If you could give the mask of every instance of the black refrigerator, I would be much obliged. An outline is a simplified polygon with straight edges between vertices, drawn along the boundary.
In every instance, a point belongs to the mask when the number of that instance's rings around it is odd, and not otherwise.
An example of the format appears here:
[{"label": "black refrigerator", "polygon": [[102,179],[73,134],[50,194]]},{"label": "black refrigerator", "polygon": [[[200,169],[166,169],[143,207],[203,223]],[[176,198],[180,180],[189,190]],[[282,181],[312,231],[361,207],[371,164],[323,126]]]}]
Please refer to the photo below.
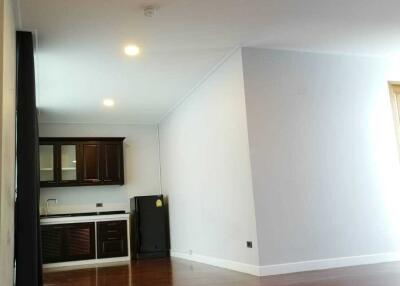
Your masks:
[{"label": "black refrigerator", "polygon": [[131,198],[131,210],[132,216],[131,239],[132,258],[136,259],[149,258],[165,257],[169,256],[170,251],[168,209],[163,196],[161,195],[156,195],[154,196],[142,196]]}]

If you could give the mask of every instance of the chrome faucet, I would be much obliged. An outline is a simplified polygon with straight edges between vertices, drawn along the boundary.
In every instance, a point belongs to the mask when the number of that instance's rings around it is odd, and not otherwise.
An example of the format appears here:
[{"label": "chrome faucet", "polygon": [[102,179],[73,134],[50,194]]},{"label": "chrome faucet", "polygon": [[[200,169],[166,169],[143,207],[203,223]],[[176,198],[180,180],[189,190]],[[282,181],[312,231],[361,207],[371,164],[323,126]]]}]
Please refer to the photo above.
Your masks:
[{"label": "chrome faucet", "polygon": [[49,202],[54,202],[56,205],[58,202],[58,200],[56,199],[47,199],[46,204],[46,216],[48,216],[49,212]]}]

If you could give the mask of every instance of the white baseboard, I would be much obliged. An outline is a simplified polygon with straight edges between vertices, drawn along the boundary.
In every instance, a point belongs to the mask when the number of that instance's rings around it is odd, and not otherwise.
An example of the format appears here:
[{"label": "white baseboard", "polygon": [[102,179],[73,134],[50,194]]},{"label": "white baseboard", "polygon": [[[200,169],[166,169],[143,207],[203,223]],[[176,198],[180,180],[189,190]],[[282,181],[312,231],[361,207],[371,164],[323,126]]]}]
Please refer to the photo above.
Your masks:
[{"label": "white baseboard", "polygon": [[196,254],[190,254],[182,252],[171,251],[170,255],[173,257],[184,259],[214,266],[245,273],[253,275],[259,276],[259,266],[255,265],[247,264],[234,261],[228,260],[207,256]]},{"label": "white baseboard", "polygon": [[302,272],[338,268],[382,263],[389,262],[400,261],[400,253],[381,253],[377,254],[348,257],[344,257],[328,259],[304,261],[300,262],[260,266],[242,263],[218,258],[195,254],[190,254],[182,252],[171,251],[171,256],[183,259],[197,262],[236,271],[258,276],[267,276]]},{"label": "white baseboard", "polygon": [[367,265],[371,264],[375,264],[387,262],[400,261],[400,255],[397,253],[380,253],[378,254],[367,255],[348,257],[344,257],[328,259],[316,260],[305,261],[292,263],[288,263],[275,265],[268,265],[260,266],[260,276],[266,276],[284,274],[300,272],[320,270],[339,268],[345,267]]}]

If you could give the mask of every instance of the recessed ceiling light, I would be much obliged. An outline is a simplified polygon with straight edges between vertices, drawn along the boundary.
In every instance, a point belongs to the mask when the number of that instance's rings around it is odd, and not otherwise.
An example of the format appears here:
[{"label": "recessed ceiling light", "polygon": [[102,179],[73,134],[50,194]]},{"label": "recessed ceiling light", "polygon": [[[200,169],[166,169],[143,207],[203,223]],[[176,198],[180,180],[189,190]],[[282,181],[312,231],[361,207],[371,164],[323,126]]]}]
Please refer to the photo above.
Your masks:
[{"label": "recessed ceiling light", "polygon": [[140,48],[138,46],[134,45],[127,45],[124,49],[125,54],[129,56],[135,56],[139,54],[140,52]]},{"label": "recessed ceiling light", "polygon": [[114,105],[114,100],[110,99],[104,99],[103,102],[104,106],[109,107],[115,106]]}]

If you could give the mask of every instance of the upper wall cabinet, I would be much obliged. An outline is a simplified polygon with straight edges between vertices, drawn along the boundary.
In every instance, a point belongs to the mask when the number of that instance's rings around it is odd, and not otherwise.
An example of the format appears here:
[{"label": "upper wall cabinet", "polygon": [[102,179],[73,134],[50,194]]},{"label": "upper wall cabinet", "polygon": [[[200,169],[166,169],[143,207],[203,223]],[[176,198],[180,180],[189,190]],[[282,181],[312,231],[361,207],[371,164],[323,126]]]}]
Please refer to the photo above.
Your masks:
[{"label": "upper wall cabinet", "polygon": [[123,144],[124,138],[112,138],[40,138],[40,177],[41,187],[81,186],[98,185],[124,185]]},{"label": "upper wall cabinet", "polygon": [[56,174],[55,175],[56,165],[57,165],[55,160],[56,156],[56,147],[54,144],[48,143],[43,143],[43,145],[41,144],[39,149],[40,153],[40,180],[41,184],[53,185],[57,183]]},{"label": "upper wall cabinet", "polygon": [[104,163],[102,167],[103,181],[106,184],[114,184],[117,182],[123,181],[124,174],[123,171],[123,168],[118,167],[123,165],[122,149],[122,145],[114,142],[104,142],[102,152],[103,156],[102,160]]},{"label": "upper wall cabinet", "polygon": [[105,162],[101,160],[101,151],[103,146],[101,142],[91,141],[86,142],[82,142],[82,146],[81,160],[82,164],[82,182],[86,184],[97,183],[102,180],[101,165],[104,165]]},{"label": "upper wall cabinet", "polygon": [[60,169],[61,170],[60,175],[60,181],[65,183],[69,182],[73,182],[78,180],[77,165],[77,152],[79,149],[79,145],[77,144],[73,144],[70,143],[66,144],[60,144],[60,151],[61,155],[60,164],[61,164]]}]

